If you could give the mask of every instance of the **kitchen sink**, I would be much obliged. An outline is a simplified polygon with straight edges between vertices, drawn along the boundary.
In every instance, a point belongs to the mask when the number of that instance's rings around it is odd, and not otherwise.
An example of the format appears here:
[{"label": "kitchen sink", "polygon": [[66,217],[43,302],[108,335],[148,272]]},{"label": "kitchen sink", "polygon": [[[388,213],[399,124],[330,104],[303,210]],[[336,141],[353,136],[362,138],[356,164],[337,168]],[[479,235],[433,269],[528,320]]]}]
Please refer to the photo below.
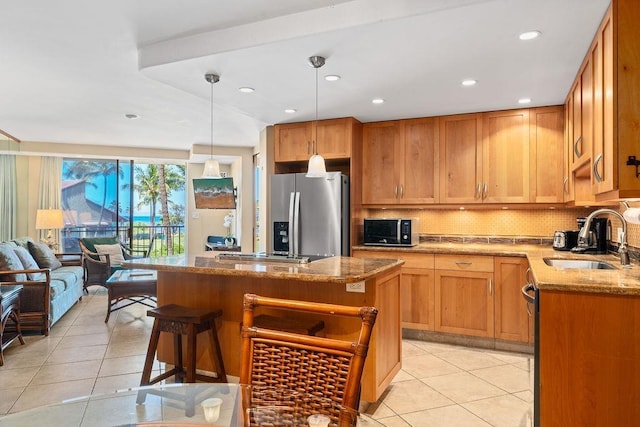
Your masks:
[{"label": "kitchen sink", "polygon": [[563,269],[617,269],[612,264],[602,261],[589,260],[569,259],[548,258],[544,258],[544,261],[547,265]]}]

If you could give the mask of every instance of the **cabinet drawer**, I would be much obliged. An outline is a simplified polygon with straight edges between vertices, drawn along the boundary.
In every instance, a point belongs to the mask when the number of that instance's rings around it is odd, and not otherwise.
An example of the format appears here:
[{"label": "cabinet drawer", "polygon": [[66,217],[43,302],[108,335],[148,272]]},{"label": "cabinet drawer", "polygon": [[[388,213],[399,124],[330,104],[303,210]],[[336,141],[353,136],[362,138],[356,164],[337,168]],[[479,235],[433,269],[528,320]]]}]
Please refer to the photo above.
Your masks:
[{"label": "cabinet drawer", "polygon": [[382,250],[380,251],[353,251],[352,256],[360,258],[377,258],[400,259],[404,260],[405,262],[402,267],[407,268],[434,269],[434,254],[412,253],[396,251],[386,251]]},{"label": "cabinet drawer", "polygon": [[493,257],[489,256],[461,255],[435,255],[435,269],[440,270],[469,271],[484,272],[494,272],[494,264]]}]

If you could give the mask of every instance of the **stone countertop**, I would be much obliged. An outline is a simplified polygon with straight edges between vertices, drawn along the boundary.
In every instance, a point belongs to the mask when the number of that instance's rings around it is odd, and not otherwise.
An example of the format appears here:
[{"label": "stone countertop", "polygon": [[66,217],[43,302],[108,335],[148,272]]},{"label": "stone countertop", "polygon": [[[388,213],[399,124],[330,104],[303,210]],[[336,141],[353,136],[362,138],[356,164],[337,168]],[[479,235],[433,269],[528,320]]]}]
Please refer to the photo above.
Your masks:
[{"label": "stone countertop", "polygon": [[[615,254],[600,255],[589,255],[575,254],[571,252],[553,250],[550,246],[534,245],[468,243],[422,243],[416,246],[408,248],[390,247],[356,246],[352,249],[362,251],[387,251],[397,253],[399,257],[403,252],[416,253],[443,254],[458,254],[526,257],[529,263],[534,282],[540,290],[550,290],[576,292],[589,292],[640,296],[640,266],[634,263],[630,268],[622,268],[619,259]],[[543,258],[596,260],[605,261],[617,268],[613,270],[577,269],[563,269],[546,265]]]},{"label": "stone countertop", "polygon": [[404,261],[397,259],[353,258],[349,257],[331,257],[302,264],[267,262],[257,260],[245,261],[218,259],[217,255],[221,252],[206,252],[193,255],[179,255],[128,260],[122,264],[126,268],[150,269],[161,271],[183,272],[187,273],[260,277],[279,279],[290,279],[314,282],[337,283],[351,283],[366,280],[386,271],[402,265]]}]

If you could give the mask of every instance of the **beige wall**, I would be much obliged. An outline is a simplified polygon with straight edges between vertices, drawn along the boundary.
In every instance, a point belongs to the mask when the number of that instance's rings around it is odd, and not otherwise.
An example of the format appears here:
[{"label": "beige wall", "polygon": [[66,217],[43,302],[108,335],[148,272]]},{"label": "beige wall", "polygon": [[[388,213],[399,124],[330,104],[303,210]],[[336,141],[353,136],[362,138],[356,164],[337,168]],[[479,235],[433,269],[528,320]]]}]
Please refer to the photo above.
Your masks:
[{"label": "beige wall", "polygon": [[[369,217],[416,217],[420,219],[420,234],[447,235],[499,236],[512,237],[552,237],[555,230],[577,230],[576,218],[585,216],[596,209],[539,209],[517,210],[513,209],[503,210],[390,210],[369,210]],[[628,241],[631,246],[640,248],[640,225],[630,224],[628,232]],[[614,240],[616,235],[615,230],[622,225],[615,217],[611,217]],[[624,211],[623,207],[620,212]]]}]

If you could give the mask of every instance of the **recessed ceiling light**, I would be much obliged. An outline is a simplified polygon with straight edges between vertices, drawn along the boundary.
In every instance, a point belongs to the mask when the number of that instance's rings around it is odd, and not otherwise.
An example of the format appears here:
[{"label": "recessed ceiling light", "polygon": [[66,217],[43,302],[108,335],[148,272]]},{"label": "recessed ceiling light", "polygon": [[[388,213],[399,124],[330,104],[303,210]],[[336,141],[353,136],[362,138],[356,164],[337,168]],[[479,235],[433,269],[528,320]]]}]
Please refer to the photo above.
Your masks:
[{"label": "recessed ceiling light", "polygon": [[518,103],[521,104],[527,104],[531,103],[531,99],[529,98],[522,98],[518,100]]},{"label": "recessed ceiling light", "polygon": [[124,115],[127,119],[134,120],[139,118],[138,114],[128,113]]},{"label": "recessed ceiling light", "polygon": [[297,112],[297,110],[295,109],[288,108],[290,109],[285,109],[284,112],[288,114],[292,114]]},{"label": "recessed ceiling light", "polygon": [[324,77],[326,81],[334,82],[335,81],[339,80],[341,77],[338,75],[328,75]]},{"label": "recessed ceiling light", "polygon": [[533,30],[535,31],[530,31],[524,32],[519,35],[519,39],[524,41],[528,40],[532,40],[537,38],[541,35],[541,31]]},{"label": "recessed ceiling light", "polygon": [[471,79],[466,79],[462,81],[462,85],[465,86],[470,87],[468,86],[473,86],[477,84],[477,80]]},{"label": "recessed ceiling light", "polygon": [[239,90],[240,92],[245,93],[251,93],[255,91],[255,89],[250,87],[240,87]]},{"label": "recessed ceiling light", "polygon": [[384,99],[380,98],[376,98],[372,100],[372,103],[375,104],[382,104],[386,101]]}]

